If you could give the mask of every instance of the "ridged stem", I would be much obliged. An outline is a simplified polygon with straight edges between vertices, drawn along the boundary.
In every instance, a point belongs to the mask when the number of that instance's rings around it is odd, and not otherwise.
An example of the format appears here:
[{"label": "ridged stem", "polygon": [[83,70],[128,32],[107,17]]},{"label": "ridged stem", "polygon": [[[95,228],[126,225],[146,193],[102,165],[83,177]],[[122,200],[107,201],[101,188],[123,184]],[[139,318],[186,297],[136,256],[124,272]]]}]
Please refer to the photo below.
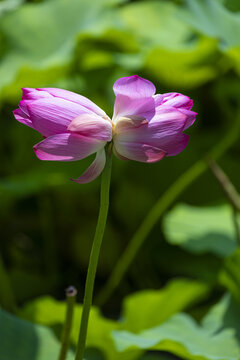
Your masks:
[{"label": "ridged stem", "polygon": [[67,352],[69,347],[71,331],[72,327],[72,323],[74,311],[74,307],[76,300],[77,290],[72,286],[71,286],[66,289],[66,313],[65,322],[63,327],[61,343],[61,347],[59,355],[58,360],[65,360],[67,355]]},{"label": "ridged stem", "polygon": [[87,333],[88,323],[90,311],[92,303],[93,292],[94,284],[98,261],[100,250],[105,229],[109,205],[109,195],[111,172],[111,150],[108,147],[106,164],[102,174],[101,185],[100,207],[97,225],[92,247],[89,263],[85,289],[83,308],[80,329],[79,338],[76,351],[75,360],[83,360],[84,353]]}]

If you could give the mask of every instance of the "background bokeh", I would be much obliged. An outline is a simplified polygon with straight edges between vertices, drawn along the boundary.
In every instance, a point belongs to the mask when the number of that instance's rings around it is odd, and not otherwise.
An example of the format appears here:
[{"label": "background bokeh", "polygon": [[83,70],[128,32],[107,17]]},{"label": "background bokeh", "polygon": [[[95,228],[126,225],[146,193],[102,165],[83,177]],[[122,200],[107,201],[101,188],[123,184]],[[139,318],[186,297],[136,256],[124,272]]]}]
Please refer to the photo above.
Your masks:
[{"label": "background bokeh", "polygon": [[[188,0],[131,1],[117,0],[49,0],[37,1],[8,0],[0,2],[0,114],[1,152],[0,211],[2,272],[10,285],[17,304],[21,306],[39,296],[51,295],[57,299],[64,299],[64,290],[69,284],[78,287],[79,301],[82,301],[87,266],[98,212],[100,179],[83,186],[71,182],[69,177],[77,177],[92,162],[90,158],[74,163],[41,162],[34,155],[31,147],[41,139],[39,134],[15,120],[12,113],[21,99],[21,87],[59,87],[80,93],[95,102],[111,116],[114,102],[113,83],[119,77],[137,74],[150,80],[155,84],[158,92],[182,92],[194,100],[194,111],[198,112],[197,122],[188,131],[190,142],[186,149],[178,156],[165,159],[155,164],[143,164],[131,161],[125,162],[114,158],[112,176],[110,213],[101,253],[95,288],[95,295],[103,288],[117,261],[126,248],[131,238],[159,197],[190,168],[214,148],[236,124],[240,111],[240,4],[238,0]],[[216,219],[215,230],[209,230],[214,236],[220,223],[229,221],[230,212],[222,213],[222,205],[228,207],[228,202],[210,171],[206,169],[200,176],[196,174],[179,196],[171,195],[173,199],[169,208],[172,216],[179,216],[176,221],[164,216],[158,221],[137,253],[126,274],[115,291],[102,308],[106,315],[115,318],[119,316],[123,297],[128,294],[144,289],[158,289],[177,277],[200,280],[211,287],[211,294],[195,313],[196,317],[200,314],[223,293],[226,282],[219,281],[219,274],[225,265],[225,257],[231,255],[236,246],[227,237],[234,238],[231,228],[221,242],[204,237],[204,226],[212,226],[212,222],[201,209],[214,206]],[[239,168],[240,144],[239,137],[228,144],[218,162],[239,191],[240,172]],[[183,238],[205,238],[204,245],[196,248],[189,245],[179,246],[177,226],[182,224],[183,219],[185,232]],[[0,302],[8,311],[11,307],[9,301],[5,301],[3,293]],[[180,204],[194,205],[195,217],[192,209]],[[191,229],[196,221],[197,235]],[[226,224],[227,230],[232,225]]]}]

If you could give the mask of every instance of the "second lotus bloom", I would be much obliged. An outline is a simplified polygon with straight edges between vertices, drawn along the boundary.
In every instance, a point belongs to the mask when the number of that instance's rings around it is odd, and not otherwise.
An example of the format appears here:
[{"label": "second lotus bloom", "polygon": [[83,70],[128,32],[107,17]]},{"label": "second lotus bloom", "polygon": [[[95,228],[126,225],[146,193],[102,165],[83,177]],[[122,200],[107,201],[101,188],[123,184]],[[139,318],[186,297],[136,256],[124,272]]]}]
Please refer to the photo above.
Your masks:
[{"label": "second lotus bloom", "polygon": [[149,81],[135,75],[118,79],[114,84],[113,89],[116,96],[113,118],[111,120],[102,109],[85,97],[65,90],[54,88],[42,88],[36,89],[24,88],[22,100],[19,104],[19,108],[14,111],[15,118],[19,121],[41,133],[45,139],[34,146],[34,151],[40,160],[71,161],[80,160],[96,152],[96,158],[83,175],[74,181],[81,183],[90,182],[100,175],[105,165],[106,157],[104,148],[107,142],[113,142],[113,150],[116,156],[122,159],[128,159],[143,162],[156,162],[167,156],[177,155],[185,148],[190,137],[182,132],[195,122],[196,113],[191,110],[193,103],[188,97],[178,93],[155,94],[156,90],[154,85]]}]

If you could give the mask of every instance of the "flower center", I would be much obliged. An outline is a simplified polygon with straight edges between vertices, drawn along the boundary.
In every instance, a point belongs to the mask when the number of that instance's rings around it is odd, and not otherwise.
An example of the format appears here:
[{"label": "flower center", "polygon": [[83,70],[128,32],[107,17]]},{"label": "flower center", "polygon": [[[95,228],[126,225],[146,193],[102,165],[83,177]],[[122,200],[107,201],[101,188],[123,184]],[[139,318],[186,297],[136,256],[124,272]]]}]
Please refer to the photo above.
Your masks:
[{"label": "flower center", "polygon": [[112,120],[111,119],[112,127],[112,136],[114,136],[115,132],[115,130],[116,126]]},{"label": "flower center", "polygon": [[119,117],[115,123],[112,121],[113,136],[123,132],[126,132],[132,129],[137,128],[149,122],[143,117],[141,116],[132,115],[128,115],[130,116]]}]

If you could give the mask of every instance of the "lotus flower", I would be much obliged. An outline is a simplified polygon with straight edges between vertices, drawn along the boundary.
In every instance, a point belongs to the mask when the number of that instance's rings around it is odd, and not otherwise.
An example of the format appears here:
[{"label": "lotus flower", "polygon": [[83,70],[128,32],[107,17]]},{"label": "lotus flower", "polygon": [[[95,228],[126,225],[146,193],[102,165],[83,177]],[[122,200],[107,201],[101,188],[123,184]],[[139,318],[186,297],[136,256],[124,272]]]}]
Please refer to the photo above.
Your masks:
[{"label": "lotus flower", "polygon": [[24,88],[22,100],[19,104],[19,108],[14,111],[15,118],[22,123],[35,129],[43,135],[44,140],[34,146],[34,150],[38,158],[42,160],[69,161],[80,160],[96,152],[96,158],[82,176],[73,181],[80,183],[90,182],[100,175],[105,165],[106,159],[104,146],[109,142],[113,142],[113,151],[119,159],[132,160],[149,163],[159,161],[164,157],[176,155],[184,149],[188,142],[189,136],[182,132],[195,122],[196,113],[191,110],[193,103],[188,97],[178,93],[155,94],[155,86],[149,81],[135,75],[118,79],[112,87],[116,96],[113,116],[111,120],[103,110],[87,98],[72,92],[56,88],[40,88],[36,89]]}]

